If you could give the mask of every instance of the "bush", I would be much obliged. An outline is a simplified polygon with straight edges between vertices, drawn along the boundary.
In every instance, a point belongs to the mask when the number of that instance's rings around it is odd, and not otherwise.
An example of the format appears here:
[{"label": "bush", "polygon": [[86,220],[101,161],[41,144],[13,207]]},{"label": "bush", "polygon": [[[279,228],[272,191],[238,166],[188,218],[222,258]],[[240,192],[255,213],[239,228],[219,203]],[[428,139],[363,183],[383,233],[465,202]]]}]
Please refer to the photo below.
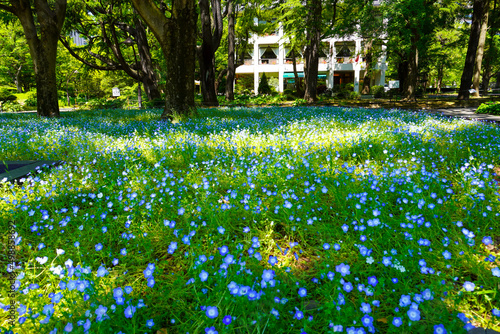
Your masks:
[{"label": "bush", "polygon": [[1,105],[1,109],[2,111],[11,112],[18,112],[22,110],[22,106],[16,101],[8,101],[0,103]]},{"label": "bush", "polygon": [[12,94],[10,90],[6,88],[1,88],[0,91],[0,102],[14,101],[18,98],[16,96]]},{"label": "bush", "polygon": [[383,98],[386,96],[384,86],[380,85],[375,85],[371,87],[371,92],[375,99],[376,98]]},{"label": "bush", "polygon": [[164,108],[165,104],[165,99],[161,98],[157,98],[149,101],[143,101],[142,103],[143,107],[148,108]]},{"label": "bush", "polygon": [[500,102],[485,102],[487,103],[482,103],[477,109],[475,112],[476,113],[480,113],[496,115],[500,115]]},{"label": "bush", "polygon": [[27,96],[27,98],[24,103],[25,106],[30,107],[37,107],[37,99],[36,92],[30,92]]},{"label": "bush", "polygon": [[95,99],[88,101],[86,105],[88,109],[116,109],[123,108],[125,101],[124,99],[120,99],[118,98],[110,100],[103,98],[99,99]]},{"label": "bush", "polygon": [[269,85],[266,74],[264,72],[259,83],[258,92],[260,94],[270,94],[271,92],[271,88]]}]

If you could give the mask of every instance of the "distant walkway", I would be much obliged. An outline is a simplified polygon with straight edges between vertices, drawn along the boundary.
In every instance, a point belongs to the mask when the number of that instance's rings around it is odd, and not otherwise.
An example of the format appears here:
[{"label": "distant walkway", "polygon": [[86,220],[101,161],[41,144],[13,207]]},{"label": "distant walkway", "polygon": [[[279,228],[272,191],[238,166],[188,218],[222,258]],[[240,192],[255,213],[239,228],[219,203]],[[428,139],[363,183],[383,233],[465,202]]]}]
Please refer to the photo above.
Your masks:
[{"label": "distant walkway", "polygon": [[465,119],[474,120],[494,122],[500,125],[500,115],[478,114],[474,113],[477,107],[454,107],[450,108],[430,109],[429,110],[425,109],[423,110],[426,112],[447,116],[465,118]]}]

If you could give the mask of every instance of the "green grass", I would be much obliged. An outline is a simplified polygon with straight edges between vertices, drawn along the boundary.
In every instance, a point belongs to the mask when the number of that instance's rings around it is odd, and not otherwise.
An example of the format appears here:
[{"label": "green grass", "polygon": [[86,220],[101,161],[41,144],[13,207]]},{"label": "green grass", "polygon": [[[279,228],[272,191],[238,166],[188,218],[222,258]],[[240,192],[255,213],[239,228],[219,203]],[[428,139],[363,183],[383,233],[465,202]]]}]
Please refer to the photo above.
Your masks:
[{"label": "green grass", "polygon": [[[0,184],[0,207],[3,254],[14,248],[16,257],[15,330],[20,333],[48,333],[55,328],[80,333],[90,324],[90,333],[144,333],[164,329],[171,333],[330,333],[340,329],[389,333],[431,333],[441,325],[450,333],[464,332],[472,325],[500,330],[500,318],[494,314],[500,307],[498,260],[500,238],[499,199],[500,129],[494,125],[405,111],[317,107],[200,109],[198,117],[173,124],[158,121],[161,111],[107,110],[63,113],[61,119],[39,119],[30,115],[0,115],[0,158],[4,160],[43,159],[64,160],[67,164],[29,176],[22,185]],[[9,275],[0,280],[0,302],[9,305]],[[0,328],[10,329],[8,312],[0,312]],[[9,245],[9,223],[14,228],[16,246]],[[32,311],[23,314],[24,305]],[[2,266],[9,260],[2,255]]]}]

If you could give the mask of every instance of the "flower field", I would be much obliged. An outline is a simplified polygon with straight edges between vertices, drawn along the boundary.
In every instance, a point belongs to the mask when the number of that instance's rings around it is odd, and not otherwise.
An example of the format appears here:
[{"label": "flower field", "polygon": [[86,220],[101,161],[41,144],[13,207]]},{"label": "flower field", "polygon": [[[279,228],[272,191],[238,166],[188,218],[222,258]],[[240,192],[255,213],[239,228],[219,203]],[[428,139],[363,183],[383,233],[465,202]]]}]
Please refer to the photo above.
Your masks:
[{"label": "flower field", "polygon": [[[499,126],[408,111],[318,107],[201,109],[198,117],[173,124],[159,121],[160,111],[111,111],[66,113],[59,119],[39,119],[32,115],[0,115],[0,160],[65,160],[65,164],[35,173],[20,184],[0,183],[1,278],[0,283],[0,332],[37,333],[359,333],[460,333],[477,326],[500,330],[500,134]],[[15,241],[16,266],[9,281],[7,252],[10,237]]]}]

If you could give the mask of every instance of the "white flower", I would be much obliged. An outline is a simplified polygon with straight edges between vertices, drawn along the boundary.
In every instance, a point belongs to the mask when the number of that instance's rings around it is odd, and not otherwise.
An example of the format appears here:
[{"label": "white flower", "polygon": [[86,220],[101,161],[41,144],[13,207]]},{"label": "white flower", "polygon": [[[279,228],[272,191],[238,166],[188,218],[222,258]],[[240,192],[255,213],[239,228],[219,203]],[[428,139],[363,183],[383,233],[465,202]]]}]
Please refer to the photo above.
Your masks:
[{"label": "white flower", "polygon": [[373,256],[372,258],[371,256],[366,258],[366,263],[371,264],[374,262]]},{"label": "white flower", "polygon": [[65,253],[66,252],[62,249],[57,249],[56,251],[57,255],[61,255]]}]

